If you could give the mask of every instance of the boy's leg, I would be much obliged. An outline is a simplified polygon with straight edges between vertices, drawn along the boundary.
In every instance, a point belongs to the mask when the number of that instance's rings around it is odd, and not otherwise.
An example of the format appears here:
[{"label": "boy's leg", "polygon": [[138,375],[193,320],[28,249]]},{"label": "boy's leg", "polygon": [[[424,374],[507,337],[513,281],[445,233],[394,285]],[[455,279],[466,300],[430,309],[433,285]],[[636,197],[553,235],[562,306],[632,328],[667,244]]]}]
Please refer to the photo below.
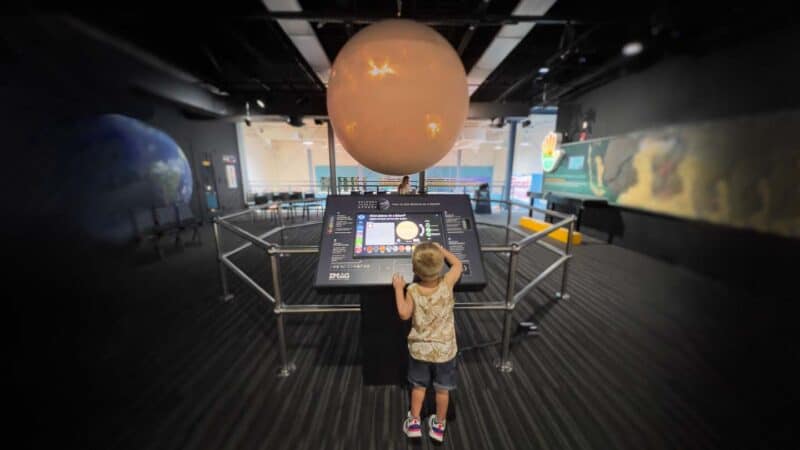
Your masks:
[{"label": "boy's leg", "polygon": [[456,388],[457,382],[456,359],[455,357],[449,361],[435,364],[435,376],[433,384],[434,385],[436,402],[436,418],[440,423],[444,423],[447,417],[449,402],[449,391]]},{"label": "boy's leg", "polygon": [[411,393],[411,406],[410,410],[413,417],[418,418],[420,417],[421,409],[424,400],[426,389],[423,387],[414,386]]},{"label": "boy's leg", "polygon": [[445,390],[440,390],[436,389],[436,413],[437,419],[440,423],[444,423],[446,419],[447,415],[448,406],[449,400],[449,391]]}]

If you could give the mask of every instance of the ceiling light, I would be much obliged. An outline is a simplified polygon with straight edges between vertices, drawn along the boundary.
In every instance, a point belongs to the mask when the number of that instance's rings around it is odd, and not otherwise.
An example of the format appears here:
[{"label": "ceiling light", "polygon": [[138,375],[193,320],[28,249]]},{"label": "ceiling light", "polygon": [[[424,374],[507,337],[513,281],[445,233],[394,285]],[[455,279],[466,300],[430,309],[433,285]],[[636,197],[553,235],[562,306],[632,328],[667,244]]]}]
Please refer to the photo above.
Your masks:
[{"label": "ceiling light", "polygon": [[290,116],[286,118],[286,122],[290,125],[296,127],[302,127],[304,124],[301,116]]},{"label": "ceiling light", "polygon": [[633,41],[626,44],[622,49],[622,54],[629,57],[634,56],[640,53],[643,49],[643,44],[638,41]]},{"label": "ceiling light", "polygon": [[502,117],[496,117],[491,120],[490,125],[491,127],[502,128],[504,125],[505,119]]},{"label": "ceiling light", "polygon": [[497,150],[502,150],[503,148],[502,146],[498,145],[496,145],[495,148]]},{"label": "ceiling light", "polygon": [[538,69],[538,73],[541,74],[547,74],[549,72],[549,68],[547,67],[541,67]]},{"label": "ceiling light", "polygon": [[522,142],[521,145],[524,146],[528,146],[531,144],[528,142]]},{"label": "ceiling light", "polygon": [[303,144],[307,146],[309,146],[313,145],[313,141],[307,140],[306,140],[302,142],[304,143]]}]

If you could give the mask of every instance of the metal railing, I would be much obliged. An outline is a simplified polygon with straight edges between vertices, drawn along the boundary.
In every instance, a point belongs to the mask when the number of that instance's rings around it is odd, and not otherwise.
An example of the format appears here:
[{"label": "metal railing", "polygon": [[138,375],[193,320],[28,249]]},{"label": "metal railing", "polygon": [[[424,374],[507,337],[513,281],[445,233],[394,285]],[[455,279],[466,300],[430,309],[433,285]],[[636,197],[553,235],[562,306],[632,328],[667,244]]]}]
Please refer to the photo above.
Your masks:
[{"label": "metal railing", "polygon": [[[572,240],[577,216],[539,208],[521,202],[487,199],[482,201],[507,204],[507,217],[505,225],[476,221],[478,225],[498,227],[506,230],[505,244],[483,245],[480,251],[484,253],[509,253],[505,300],[501,301],[473,302],[455,302],[455,310],[505,310],[500,358],[494,363],[501,372],[513,371],[513,365],[509,358],[512,315],[516,306],[529,292],[557,269],[563,266],[560,290],[554,294],[556,298],[568,300],[567,287],[569,261],[572,257]],[[255,235],[234,224],[230,220],[248,214],[254,214],[259,209],[275,207],[274,203],[258,206],[239,212],[215,218],[213,226],[222,291],[222,301],[230,301],[234,296],[229,292],[226,268],[255,290],[259,295],[273,304],[277,320],[277,328],[282,366],[278,372],[281,377],[289,376],[295,368],[288,358],[283,318],[283,314],[299,314],[345,312],[360,312],[360,304],[340,304],[332,305],[318,304],[290,305],[285,303],[282,292],[280,278],[280,257],[284,255],[319,253],[319,245],[284,245],[284,230],[321,225],[321,220],[286,226],[280,213],[278,226],[260,235]],[[271,294],[231,261],[230,257],[250,247],[258,247],[269,255],[274,293]],[[516,293],[515,289],[520,252],[526,247],[534,243],[557,255],[558,259]],[[544,230],[531,234],[511,226],[512,210],[516,207],[529,211],[534,210],[561,219]],[[568,227],[568,239],[563,249],[542,240],[545,236],[564,226]],[[249,242],[228,251],[223,251],[222,228]],[[520,241],[509,242],[510,232],[521,235]],[[280,234],[280,243],[271,242],[266,239]]]}]

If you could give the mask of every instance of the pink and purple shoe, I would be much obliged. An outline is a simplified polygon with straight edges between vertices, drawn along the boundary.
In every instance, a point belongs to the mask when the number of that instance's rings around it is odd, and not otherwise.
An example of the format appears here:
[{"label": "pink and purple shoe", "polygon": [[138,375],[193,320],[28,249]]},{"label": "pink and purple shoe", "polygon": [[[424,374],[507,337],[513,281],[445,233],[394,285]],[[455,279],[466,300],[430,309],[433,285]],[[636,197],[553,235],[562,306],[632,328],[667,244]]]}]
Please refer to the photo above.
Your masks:
[{"label": "pink and purple shoe", "polygon": [[429,430],[429,436],[438,442],[443,442],[445,427],[445,422],[438,422],[436,415],[432,415],[428,417],[427,423]]},{"label": "pink and purple shoe", "polygon": [[409,411],[403,425],[403,430],[406,435],[410,438],[420,438],[422,435],[421,427],[421,423],[419,418],[414,418]]}]

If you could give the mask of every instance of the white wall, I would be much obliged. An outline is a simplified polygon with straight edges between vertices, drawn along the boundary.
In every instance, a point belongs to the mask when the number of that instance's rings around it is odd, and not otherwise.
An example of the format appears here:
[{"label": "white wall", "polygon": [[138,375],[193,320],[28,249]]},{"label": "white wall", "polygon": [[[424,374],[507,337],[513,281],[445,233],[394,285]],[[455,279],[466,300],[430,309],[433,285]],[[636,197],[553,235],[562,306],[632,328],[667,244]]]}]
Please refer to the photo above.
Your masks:
[{"label": "white wall", "polygon": [[516,140],[516,144],[513,173],[515,175],[525,175],[538,173],[542,173],[541,162],[541,144],[547,134],[555,130],[556,115],[530,115],[531,124],[527,127],[518,126]]},{"label": "white wall", "polygon": [[[241,127],[245,156],[241,159],[246,163],[247,177],[253,190],[261,192],[294,190],[309,191],[316,180],[309,176],[306,146],[302,141],[311,141],[312,168],[328,165],[327,125],[317,125],[307,120],[303,128],[292,127],[282,122],[255,122],[251,127]],[[488,121],[467,121],[459,139],[451,150],[435,166],[456,166],[458,162],[458,149],[462,150],[461,166],[493,166],[493,186],[505,183],[508,133],[509,127],[495,128],[488,127]],[[527,175],[541,172],[540,147],[545,135],[555,128],[555,115],[532,115],[530,127],[518,126],[517,131],[514,167],[514,175]],[[338,166],[355,166],[359,165],[343,148],[337,140],[336,147],[336,161]]]}]

